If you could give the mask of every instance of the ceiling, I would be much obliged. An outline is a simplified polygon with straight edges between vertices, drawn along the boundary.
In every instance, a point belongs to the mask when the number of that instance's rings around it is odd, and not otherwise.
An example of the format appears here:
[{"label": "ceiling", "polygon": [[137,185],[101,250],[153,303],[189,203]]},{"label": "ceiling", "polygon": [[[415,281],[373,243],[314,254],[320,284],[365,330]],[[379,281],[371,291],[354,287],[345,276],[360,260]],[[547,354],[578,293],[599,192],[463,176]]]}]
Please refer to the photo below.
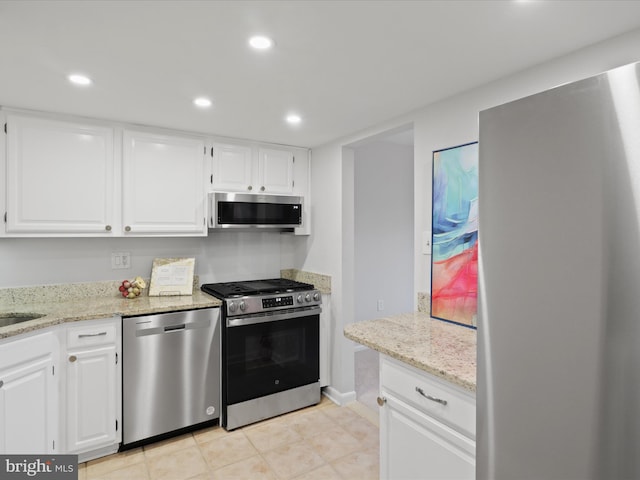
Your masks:
[{"label": "ceiling", "polygon": [[[299,146],[314,147],[405,114],[433,102],[597,42],[640,27],[640,1],[420,1],[416,0],[270,1],[196,1],[0,0],[0,105],[65,113]],[[252,51],[246,43],[249,36],[258,33],[270,35],[277,44],[269,51]],[[93,78],[93,85],[81,88],[71,85],[65,77],[79,71]],[[207,96],[214,103],[208,110],[195,107],[191,101],[198,96]],[[303,121],[293,128],[284,121],[285,115],[296,111]]]}]

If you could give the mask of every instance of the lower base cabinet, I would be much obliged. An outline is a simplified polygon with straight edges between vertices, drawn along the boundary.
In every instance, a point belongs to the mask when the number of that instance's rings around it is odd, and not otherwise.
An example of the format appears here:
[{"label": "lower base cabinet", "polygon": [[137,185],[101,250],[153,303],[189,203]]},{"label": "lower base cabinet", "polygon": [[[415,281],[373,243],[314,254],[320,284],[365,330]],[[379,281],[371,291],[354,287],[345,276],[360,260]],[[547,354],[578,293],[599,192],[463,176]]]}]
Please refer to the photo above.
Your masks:
[{"label": "lower base cabinet", "polygon": [[17,340],[0,344],[0,453],[9,454],[45,454],[57,452],[58,426],[58,393],[56,371],[58,360],[58,341],[54,332],[50,331],[24,337]]},{"label": "lower base cabinet", "polygon": [[54,326],[41,331],[0,340],[0,454],[78,454],[79,463],[116,452],[121,440],[121,364],[121,321],[120,316],[106,319],[90,320]]},{"label": "lower base cabinet", "polygon": [[458,480],[475,478],[475,398],[472,394],[440,380],[431,375],[381,355],[380,362],[380,478],[391,480]]},{"label": "lower base cabinet", "polygon": [[66,378],[65,418],[66,436],[66,453],[78,454],[81,462],[97,456],[90,453],[100,449],[112,447],[115,452],[121,439],[121,431],[119,427],[121,387],[120,349],[121,321],[119,316],[111,319],[80,322],[66,328],[66,347],[63,362]]}]

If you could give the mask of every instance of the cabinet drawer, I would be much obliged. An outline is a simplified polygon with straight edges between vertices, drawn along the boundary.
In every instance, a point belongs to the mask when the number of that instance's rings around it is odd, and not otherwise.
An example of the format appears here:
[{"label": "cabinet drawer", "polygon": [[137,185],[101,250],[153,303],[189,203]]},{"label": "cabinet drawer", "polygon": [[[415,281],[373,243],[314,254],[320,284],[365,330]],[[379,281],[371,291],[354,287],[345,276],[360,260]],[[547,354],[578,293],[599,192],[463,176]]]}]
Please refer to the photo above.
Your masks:
[{"label": "cabinet drawer", "polygon": [[399,363],[387,357],[381,357],[380,368],[380,375],[382,394],[386,391],[390,392],[422,411],[470,437],[475,438],[475,396],[429,374]]},{"label": "cabinet drawer", "polygon": [[69,327],[67,330],[67,348],[71,349],[72,348],[108,344],[112,344],[116,342],[116,328],[115,324],[100,323],[98,324],[90,324],[74,327]]}]

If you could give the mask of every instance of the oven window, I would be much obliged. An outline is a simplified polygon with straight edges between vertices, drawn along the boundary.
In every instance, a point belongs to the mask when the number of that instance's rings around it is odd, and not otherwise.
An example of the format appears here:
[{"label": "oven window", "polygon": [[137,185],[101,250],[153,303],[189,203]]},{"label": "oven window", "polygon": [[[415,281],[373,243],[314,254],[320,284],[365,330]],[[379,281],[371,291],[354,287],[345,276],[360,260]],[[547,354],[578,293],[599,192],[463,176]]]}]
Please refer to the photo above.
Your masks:
[{"label": "oven window", "polygon": [[226,327],[225,361],[226,404],[233,404],[316,382],[319,378],[319,314],[292,319],[237,327]]}]

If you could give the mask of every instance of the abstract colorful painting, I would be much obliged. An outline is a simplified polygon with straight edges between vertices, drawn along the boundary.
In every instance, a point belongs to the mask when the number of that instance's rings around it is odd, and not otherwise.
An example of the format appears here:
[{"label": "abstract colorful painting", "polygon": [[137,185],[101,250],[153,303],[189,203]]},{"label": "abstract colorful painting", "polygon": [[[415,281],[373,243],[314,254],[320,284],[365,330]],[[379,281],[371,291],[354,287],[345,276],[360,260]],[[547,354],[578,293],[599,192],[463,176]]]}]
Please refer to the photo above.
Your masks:
[{"label": "abstract colorful painting", "polygon": [[433,152],[432,245],[431,286],[431,317],[475,327],[477,313],[478,231],[478,142],[458,146]]}]

